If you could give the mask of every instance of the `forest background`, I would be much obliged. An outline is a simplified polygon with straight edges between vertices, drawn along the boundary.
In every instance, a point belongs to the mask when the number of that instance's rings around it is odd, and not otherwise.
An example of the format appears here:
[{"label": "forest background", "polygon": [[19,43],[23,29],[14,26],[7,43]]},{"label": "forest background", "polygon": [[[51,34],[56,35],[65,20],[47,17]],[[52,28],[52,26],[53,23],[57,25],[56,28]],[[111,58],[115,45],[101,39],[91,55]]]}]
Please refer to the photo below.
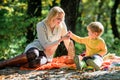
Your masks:
[{"label": "forest background", "polygon": [[[0,60],[11,58],[19,54],[23,53],[25,48],[27,44],[33,41],[36,37],[36,24],[40,21],[45,18],[47,14],[51,7],[56,6],[61,6],[64,10],[66,14],[65,19],[66,25],[67,23],[68,30],[70,30],[77,35],[82,37],[87,36],[87,32],[86,28],[89,23],[93,21],[100,21],[104,26],[105,30],[103,35],[102,36],[102,37],[105,41],[108,49],[108,53],[115,53],[116,55],[120,55],[120,0],[0,0]],[[75,43],[76,54],[80,54],[81,53],[85,50],[85,46],[77,43]]]}]

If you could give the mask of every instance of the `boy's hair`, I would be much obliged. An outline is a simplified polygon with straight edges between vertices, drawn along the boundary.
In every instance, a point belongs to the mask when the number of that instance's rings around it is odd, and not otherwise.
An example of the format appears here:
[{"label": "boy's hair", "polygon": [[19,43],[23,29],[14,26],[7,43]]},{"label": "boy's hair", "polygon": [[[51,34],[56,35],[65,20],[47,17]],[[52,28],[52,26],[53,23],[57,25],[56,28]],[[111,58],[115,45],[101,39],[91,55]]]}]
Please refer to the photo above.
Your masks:
[{"label": "boy's hair", "polygon": [[65,14],[64,10],[60,7],[59,6],[55,6],[52,8],[51,9],[48,14],[46,18],[46,19],[48,22],[49,24],[51,20],[56,17],[62,14],[64,15],[63,18],[64,21]]},{"label": "boy's hair", "polygon": [[103,25],[99,22],[91,22],[87,27],[87,29],[89,29],[93,32],[97,32],[99,37],[100,36],[103,34],[104,30],[104,29]]}]

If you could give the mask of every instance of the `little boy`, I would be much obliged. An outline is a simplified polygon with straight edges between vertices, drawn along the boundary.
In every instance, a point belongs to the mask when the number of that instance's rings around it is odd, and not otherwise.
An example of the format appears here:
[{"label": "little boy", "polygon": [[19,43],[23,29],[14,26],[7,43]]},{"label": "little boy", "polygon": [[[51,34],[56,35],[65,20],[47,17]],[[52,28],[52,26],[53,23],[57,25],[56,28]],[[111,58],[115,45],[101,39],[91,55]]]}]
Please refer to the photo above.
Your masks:
[{"label": "little boy", "polygon": [[83,59],[81,61],[79,57],[79,56],[76,55],[74,58],[74,59],[77,69],[81,69],[80,62],[83,61],[88,65],[86,66],[90,66],[92,67],[96,70],[99,70],[101,65],[102,65],[103,60],[102,57],[107,53],[107,49],[106,45],[104,41],[101,37],[102,33],[103,35],[104,29],[103,25],[99,22],[91,22],[87,27],[88,32],[88,36],[84,37],[80,37],[74,34],[70,31],[69,31],[67,35],[76,42],[83,44],[86,46],[86,50],[84,55],[82,54]]}]

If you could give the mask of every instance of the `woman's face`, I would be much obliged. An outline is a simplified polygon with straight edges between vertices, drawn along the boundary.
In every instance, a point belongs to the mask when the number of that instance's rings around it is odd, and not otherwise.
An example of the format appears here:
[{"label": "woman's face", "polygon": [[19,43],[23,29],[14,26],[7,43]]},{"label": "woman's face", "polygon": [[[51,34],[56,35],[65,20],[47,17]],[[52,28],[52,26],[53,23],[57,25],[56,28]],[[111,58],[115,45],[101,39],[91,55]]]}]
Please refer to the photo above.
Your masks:
[{"label": "woman's face", "polygon": [[63,20],[64,15],[62,14],[60,14],[54,18],[53,22],[55,25],[59,25]]}]

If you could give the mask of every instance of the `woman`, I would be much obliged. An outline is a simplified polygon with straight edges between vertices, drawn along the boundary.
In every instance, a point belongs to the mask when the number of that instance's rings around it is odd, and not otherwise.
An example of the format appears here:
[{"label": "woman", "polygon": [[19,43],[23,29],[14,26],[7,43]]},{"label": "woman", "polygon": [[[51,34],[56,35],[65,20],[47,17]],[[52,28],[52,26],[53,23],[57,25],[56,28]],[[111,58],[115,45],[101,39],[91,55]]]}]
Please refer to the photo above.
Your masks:
[{"label": "woman", "polygon": [[9,60],[6,60],[2,62],[0,62],[0,68],[4,68],[6,66],[12,66],[19,65],[19,66],[24,64],[27,63],[28,63],[28,67],[36,67],[36,64],[43,65],[41,64],[46,64],[48,62],[52,61],[53,56],[57,48],[61,41],[63,41],[67,50],[68,50],[68,45],[69,47],[70,40],[69,38],[65,36],[67,32],[67,28],[64,21],[65,15],[64,11],[60,7],[56,6],[52,8],[49,13],[47,17],[43,20],[37,24],[37,35],[38,39],[36,39],[25,48],[25,52],[24,53]]}]

